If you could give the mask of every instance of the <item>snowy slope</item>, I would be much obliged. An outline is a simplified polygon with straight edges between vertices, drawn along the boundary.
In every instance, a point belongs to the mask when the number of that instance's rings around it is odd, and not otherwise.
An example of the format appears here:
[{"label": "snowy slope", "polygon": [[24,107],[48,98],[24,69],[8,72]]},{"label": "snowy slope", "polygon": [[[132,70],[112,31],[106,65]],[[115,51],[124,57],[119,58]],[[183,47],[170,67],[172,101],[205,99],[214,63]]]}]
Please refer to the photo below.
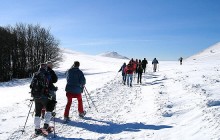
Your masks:
[{"label": "snowy slope", "polygon": [[218,43],[217,43],[213,45],[199,53],[188,58],[188,60],[199,60],[203,61],[212,60],[220,60],[220,42]]},{"label": "snowy slope", "polygon": [[101,56],[114,58],[125,59],[129,59],[126,57],[121,55],[116,52],[108,52],[100,54],[97,56]]},{"label": "snowy slope", "polygon": [[[66,50],[63,61],[58,69],[54,69],[59,76],[59,80],[56,84],[59,88],[57,95],[58,102],[56,110],[57,114],[55,121],[56,123],[56,139],[102,139],[106,140],[119,139],[136,139],[141,140],[145,139],[162,140],[218,140],[220,137],[219,130],[220,132],[220,97],[219,93],[220,83],[220,61],[215,57],[207,57],[206,61],[215,61],[215,63],[206,63],[188,60],[181,66],[176,62],[160,62],[159,71],[152,73],[152,66],[148,64],[147,73],[143,74],[142,85],[136,83],[137,77],[135,77],[132,88],[122,84],[121,79],[121,73],[116,74],[120,67],[125,60],[98,56],[94,56],[73,52]],[[22,80],[16,80],[4,83],[0,83],[0,139],[20,139],[24,140],[29,139],[34,130],[33,119],[31,112],[24,135],[21,133],[29,108],[30,102],[29,87],[30,78]],[[66,101],[64,88],[66,83],[65,76],[65,71],[72,65],[75,60],[79,60],[81,64],[80,68],[84,71],[87,82],[86,87],[91,95],[91,99],[97,107],[98,111],[97,113],[91,101],[89,101],[91,108],[89,108],[88,103],[83,92],[83,97],[84,107],[87,112],[85,119],[78,118],[76,99],[72,104],[70,113],[71,121],[65,125],[62,120]],[[35,139],[53,139],[52,133],[48,138],[39,137]],[[34,108],[30,111],[33,112]]]}]

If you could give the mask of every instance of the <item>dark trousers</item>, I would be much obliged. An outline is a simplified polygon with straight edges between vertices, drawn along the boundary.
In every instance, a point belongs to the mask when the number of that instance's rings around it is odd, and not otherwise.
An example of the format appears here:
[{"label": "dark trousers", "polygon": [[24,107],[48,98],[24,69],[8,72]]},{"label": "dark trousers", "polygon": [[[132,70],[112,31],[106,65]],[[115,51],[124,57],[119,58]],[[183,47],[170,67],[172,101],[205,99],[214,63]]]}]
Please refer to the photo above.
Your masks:
[{"label": "dark trousers", "polygon": [[142,73],[138,73],[138,76],[137,83],[142,83]]},{"label": "dark trousers", "polygon": [[41,99],[37,99],[33,100],[35,101],[35,116],[40,117],[41,115],[41,111],[45,106],[46,108],[46,106],[48,103],[48,99],[46,98],[39,98]]},{"label": "dark trousers", "polygon": [[125,84],[126,80],[126,74],[122,75],[123,84]]},{"label": "dark trousers", "polygon": [[35,101],[35,115],[36,117],[40,117],[42,112],[42,110],[45,106],[46,112],[52,112],[54,109],[56,102],[57,101],[52,100],[47,99],[49,98],[39,98],[41,99],[37,99],[33,100]]}]

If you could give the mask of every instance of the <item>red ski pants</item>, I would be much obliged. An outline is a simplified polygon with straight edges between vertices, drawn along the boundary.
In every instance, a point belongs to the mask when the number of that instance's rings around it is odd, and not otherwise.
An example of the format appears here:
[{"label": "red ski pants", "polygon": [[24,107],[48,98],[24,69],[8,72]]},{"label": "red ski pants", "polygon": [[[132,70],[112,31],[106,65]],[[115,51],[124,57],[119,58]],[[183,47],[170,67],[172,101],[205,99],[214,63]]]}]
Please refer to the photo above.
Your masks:
[{"label": "red ski pants", "polygon": [[67,102],[64,114],[64,117],[69,117],[69,112],[72,102],[72,98],[77,98],[78,102],[78,111],[79,113],[83,113],[84,112],[83,109],[82,97],[81,94],[75,94],[68,92],[66,94],[67,98]]}]

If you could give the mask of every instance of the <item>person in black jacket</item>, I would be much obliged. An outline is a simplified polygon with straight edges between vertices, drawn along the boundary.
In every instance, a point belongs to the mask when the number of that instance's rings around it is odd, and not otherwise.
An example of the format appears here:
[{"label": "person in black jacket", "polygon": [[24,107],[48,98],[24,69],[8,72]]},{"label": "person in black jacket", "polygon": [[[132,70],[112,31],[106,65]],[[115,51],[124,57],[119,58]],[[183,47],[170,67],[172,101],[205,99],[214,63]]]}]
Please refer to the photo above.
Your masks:
[{"label": "person in black jacket", "polygon": [[181,66],[182,64],[183,58],[181,57],[179,58],[180,64]]},{"label": "person in black jacket", "polygon": [[137,80],[138,85],[140,83],[141,85],[142,81],[142,77],[143,69],[141,64],[139,64],[137,68],[138,77]]},{"label": "person in black jacket", "polygon": [[[58,78],[55,72],[52,70],[53,66],[52,62],[50,61],[48,61],[47,64],[47,72],[49,73],[50,77],[48,88],[49,97],[50,99],[48,103],[49,104],[53,107],[53,111],[57,102],[56,99],[56,92],[58,88],[56,86],[55,88],[54,82],[55,84],[58,80]],[[46,107],[43,107],[42,111],[41,112],[42,116],[40,117],[44,118],[45,113],[46,109]],[[55,116],[55,112],[52,112],[52,116]]]},{"label": "person in black jacket", "polygon": [[142,59],[142,67],[145,74],[146,68],[146,64],[147,66],[148,62],[145,57],[143,61]]},{"label": "person in black jacket", "polygon": [[54,86],[54,82],[55,84],[58,80],[58,78],[55,72],[52,70],[53,66],[52,62],[48,61],[50,62],[47,62],[47,70],[49,73],[51,77],[51,79],[49,83],[49,92],[53,99],[54,100],[56,100],[56,93],[54,92],[56,92],[58,88]]},{"label": "person in black jacket", "polygon": [[44,124],[43,128],[47,130],[49,129],[49,124],[52,117],[52,112],[54,108],[54,104],[56,104],[56,102],[55,101],[50,99],[49,90],[49,85],[51,78],[51,77],[48,71],[47,70],[47,64],[43,63],[42,63],[38,72],[35,73],[33,79],[32,77],[31,85],[30,85],[32,97],[34,98],[35,108],[35,116],[34,120],[35,130],[35,134],[38,135],[42,134],[42,130],[40,128],[41,122],[41,118],[40,118],[42,111],[43,107],[45,107],[46,112],[44,116]]}]

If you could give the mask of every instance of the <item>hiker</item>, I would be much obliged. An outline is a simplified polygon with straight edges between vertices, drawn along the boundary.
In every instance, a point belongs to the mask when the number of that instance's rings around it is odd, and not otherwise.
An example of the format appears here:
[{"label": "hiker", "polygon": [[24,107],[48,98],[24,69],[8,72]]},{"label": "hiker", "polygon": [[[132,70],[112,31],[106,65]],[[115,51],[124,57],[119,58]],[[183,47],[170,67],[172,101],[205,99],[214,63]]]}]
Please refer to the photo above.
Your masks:
[{"label": "hiker", "polygon": [[134,73],[135,70],[132,64],[130,62],[125,68],[124,70],[127,77],[127,85],[131,87],[132,87],[133,71]]},{"label": "hiker", "polygon": [[122,71],[122,77],[123,83],[125,86],[126,79],[126,75],[124,70],[126,66],[126,63],[124,63],[121,67],[119,71],[118,72]]},{"label": "hiker", "polygon": [[143,71],[145,74],[147,63],[148,65],[148,62],[145,57],[143,61],[142,59],[142,65]]},{"label": "hiker", "polygon": [[47,70],[49,73],[51,77],[51,79],[49,83],[49,94],[52,96],[53,100],[56,100],[56,91],[59,89],[53,85],[55,84],[53,83],[56,83],[58,79],[57,75],[56,74],[53,70],[52,67],[53,69],[53,65],[51,61],[50,61],[48,62],[47,63]]},{"label": "hiker", "polygon": [[[52,67],[53,69],[53,65],[51,61],[48,61],[47,64],[47,70],[49,73],[51,77],[51,79],[49,83],[49,92],[51,99],[52,100],[56,101],[56,92],[58,89],[59,88],[55,87],[53,83],[56,83],[58,79],[57,75],[56,74],[53,70]],[[43,108],[42,111],[42,118],[44,118],[45,110],[47,109]],[[52,116],[54,116],[57,114],[54,112],[52,112]]]},{"label": "hiker", "polygon": [[138,77],[137,80],[138,85],[140,83],[141,85],[142,81],[142,75],[143,71],[142,64],[139,64],[137,68]]},{"label": "hiker", "polygon": [[41,117],[40,119],[42,108],[46,106],[46,110],[44,123],[43,130],[44,128],[47,132],[50,129],[49,124],[52,117],[51,111],[52,112],[54,109],[54,107],[56,103],[56,101],[52,100],[49,94],[49,85],[51,78],[51,77],[47,70],[47,64],[43,63],[44,64],[41,64],[39,71],[35,73],[33,78],[32,79],[30,87],[31,89],[31,94],[34,99],[35,105],[35,116],[34,120],[35,130],[35,134],[38,135],[42,134],[42,130],[40,126],[41,122]]},{"label": "hiker", "polygon": [[152,62],[153,67],[153,71],[156,72],[157,68],[157,66],[159,63],[157,59],[155,57],[154,60]]},{"label": "hiker", "polygon": [[131,60],[128,62],[131,64],[133,64],[134,60],[132,57]]},{"label": "hiker", "polygon": [[133,65],[135,71],[134,71],[136,75],[137,72],[138,60],[137,58]]},{"label": "hiker", "polygon": [[73,67],[70,68],[67,73],[67,82],[65,90],[66,91],[67,101],[68,99],[66,106],[64,114],[64,120],[67,121],[69,120],[69,113],[70,107],[72,103],[72,98],[77,98],[78,102],[78,107],[79,117],[84,117],[86,113],[83,108],[82,96],[81,94],[83,91],[84,87],[86,83],[86,80],[83,73],[79,68],[80,64],[78,61],[75,61]]},{"label": "hiker", "polygon": [[183,58],[181,57],[179,58],[180,64],[181,66],[182,64]]}]

